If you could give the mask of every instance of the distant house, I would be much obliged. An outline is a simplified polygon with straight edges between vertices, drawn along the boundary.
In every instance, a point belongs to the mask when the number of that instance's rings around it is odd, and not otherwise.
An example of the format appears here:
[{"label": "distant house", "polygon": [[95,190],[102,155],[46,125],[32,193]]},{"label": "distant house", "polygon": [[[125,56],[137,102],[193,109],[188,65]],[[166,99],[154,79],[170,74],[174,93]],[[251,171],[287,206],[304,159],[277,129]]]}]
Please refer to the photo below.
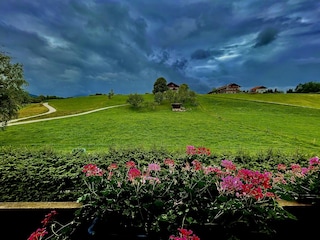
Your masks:
[{"label": "distant house", "polygon": [[229,83],[231,84],[228,84],[224,86],[218,88],[213,91],[209,92],[209,94],[216,93],[239,93],[240,91],[240,87],[239,85],[234,83]]},{"label": "distant house", "polygon": [[176,84],[172,82],[171,82],[167,84],[167,87],[172,90],[178,90],[179,89],[179,85]]},{"label": "distant house", "polygon": [[267,87],[263,86],[257,86],[255,87],[250,89],[250,92],[253,93],[263,93],[267,91]]}]

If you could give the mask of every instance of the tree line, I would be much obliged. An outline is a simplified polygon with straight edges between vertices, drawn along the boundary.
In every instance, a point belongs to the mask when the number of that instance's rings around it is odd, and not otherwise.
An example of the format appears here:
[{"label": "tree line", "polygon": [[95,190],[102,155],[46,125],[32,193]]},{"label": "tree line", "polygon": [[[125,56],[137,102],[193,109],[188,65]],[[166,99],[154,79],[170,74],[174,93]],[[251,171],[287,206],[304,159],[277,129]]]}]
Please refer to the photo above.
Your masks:
[{"label": "tree line", "polygon": [[[188,104],[191,105],[196,105],[196,93],[190,89],[188,85],[186,84],[181,84],[177,90],[173,90],[168,88],[167,81],[164,77],[159,77],[154,83],[153,90],[152,92],[154,96],[154,102],[159,105],[163,103],[165,100],[171,103],[179,103],[182,105]],[[128,102],[132,107],[137,108],[141,107],[143,105],[144,101],[143,96],[139,94],[135,93],[136,94],[130,94],[127,100],[127,104]]]}]

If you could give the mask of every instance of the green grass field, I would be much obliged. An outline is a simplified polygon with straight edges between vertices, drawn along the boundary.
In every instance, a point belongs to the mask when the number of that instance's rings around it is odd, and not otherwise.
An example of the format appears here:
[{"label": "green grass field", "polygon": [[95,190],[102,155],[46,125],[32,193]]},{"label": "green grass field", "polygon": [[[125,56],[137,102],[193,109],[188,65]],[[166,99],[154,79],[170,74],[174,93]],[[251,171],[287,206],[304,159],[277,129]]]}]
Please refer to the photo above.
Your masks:
[{"label": "green grass field", "polygon": [[[153,94],[144,95],[145,102],[149,102],[148,106],[136,111],[129,106],[110,109],[76,117],[11,126],[0,132],[0,146],[11,146],[15,148],[32,148],[49,147],[63,151],[70,151],[75,148],[85,148],[88,152],[95,151],[107,151],[111,148],[142,148],[146,149],[163,148],[173,151],[184,152],[187,145],[202,146],[210,148],[213,153],[238,152],[257,153],[270,150],[292,153],[298,151],[311,155],[319,155],[320,145],[319,129],[320,109],[320,95],[314,94],[230,94],[198,95],[197,100],[199,104],[195,107],[188,107],[186,112],[172,112],[169,103],[158,106],[153,105]],[[57,112],[43,117],[59,116],[77,113],[98,108],[126,103],[127,95],[117,95],[110,99],[105,95],[75,98],[51,100],[49,104],[56,108]]]}]

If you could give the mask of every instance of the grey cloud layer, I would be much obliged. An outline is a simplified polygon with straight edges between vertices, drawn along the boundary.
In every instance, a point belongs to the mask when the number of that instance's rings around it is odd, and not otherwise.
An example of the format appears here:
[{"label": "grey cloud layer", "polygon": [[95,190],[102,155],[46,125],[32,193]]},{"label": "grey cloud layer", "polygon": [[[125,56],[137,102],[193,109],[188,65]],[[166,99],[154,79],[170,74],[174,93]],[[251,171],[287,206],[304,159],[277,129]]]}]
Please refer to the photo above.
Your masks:
[{"label": "grey cloud layer", "polygon": [[63,0],[21,1],[0,1],[0,42],[1,50],[9,53],[15,61],[23,63],[26,78],[29,83],[29,91],[36,94],[67,96],[92,94],[98,92],[106,93],[112,89],[117,93],[151,92],[154,81],[162,75],[169,81],[188,84],[191,88],[200,93],[209,92],[212,88],[234,81],[243,86],[249,88],[259,84],[269,87],[288,88],[307,81],[318,81],[320,56],[320,44],[318,40],[320,36],[319,18],[320,4],[317,0],[279,0],[262,1],[258,0],[230,1],[193,0],[177,1],[166,0],[162,1],[138,0],[61,1]]}]

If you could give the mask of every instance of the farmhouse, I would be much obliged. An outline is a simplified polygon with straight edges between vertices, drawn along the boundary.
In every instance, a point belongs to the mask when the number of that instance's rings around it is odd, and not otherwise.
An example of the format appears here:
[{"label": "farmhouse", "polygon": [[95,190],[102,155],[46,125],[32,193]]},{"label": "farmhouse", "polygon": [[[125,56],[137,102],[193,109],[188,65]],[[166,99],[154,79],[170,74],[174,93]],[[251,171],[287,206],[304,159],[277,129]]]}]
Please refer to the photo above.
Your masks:
[{"label": "farmhouse", "polygon": [[178,90],[179,89],[179,85],[176,84],[172,82],[171,82],[167,84],[167,87],[172,90]]},{"label": "farmhouse", "polygon": [[234,83],[229,83],[231,84],[228,84],[224,86],[220,87],[216,89],[214,90],[216,91],[209,92],[209,94],[216,93],[239,93],[240,91],[240,86],[238,84]]},{"label": "farmhouse", "polygon": [[267,91],[267,87],[263,86],[257,86],[255,87],[250,89],[250,92],[253,93],[263,93]]}]

